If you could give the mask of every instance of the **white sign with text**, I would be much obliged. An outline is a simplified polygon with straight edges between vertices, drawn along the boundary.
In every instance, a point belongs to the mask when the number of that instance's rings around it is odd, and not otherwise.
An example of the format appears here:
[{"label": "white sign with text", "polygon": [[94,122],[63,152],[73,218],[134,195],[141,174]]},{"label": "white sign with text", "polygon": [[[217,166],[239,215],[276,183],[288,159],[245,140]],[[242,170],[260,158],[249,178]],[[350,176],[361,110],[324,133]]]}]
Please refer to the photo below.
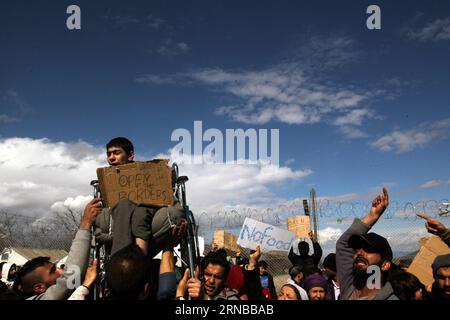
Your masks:
[{"label": "white sign with text", "polygon": [[237,244],[243,247],[251,249],[255,249],[258,244],[262,251],[270,251],[274,250],[279,251],[289,251],[292,243],[295,239],[295,233],[287,230],[274,227],[274,226],[257,221],[250,218],[246,218],[239,235]]}]

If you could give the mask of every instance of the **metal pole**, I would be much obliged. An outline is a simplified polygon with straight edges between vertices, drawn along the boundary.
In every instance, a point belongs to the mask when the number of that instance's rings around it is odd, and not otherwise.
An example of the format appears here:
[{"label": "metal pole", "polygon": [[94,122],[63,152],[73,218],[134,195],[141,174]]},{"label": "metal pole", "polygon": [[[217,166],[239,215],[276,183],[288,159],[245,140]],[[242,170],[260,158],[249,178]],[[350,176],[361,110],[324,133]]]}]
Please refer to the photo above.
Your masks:
[{"label": "metal pole", "polygon": [[310,193],[311,195],[311,202],[313,218],[313,230],[314,228],[313,234],[314,240],[317,241],[318,239],[317,217],[316,212],[316,193],[314,188],[312,188]]}]

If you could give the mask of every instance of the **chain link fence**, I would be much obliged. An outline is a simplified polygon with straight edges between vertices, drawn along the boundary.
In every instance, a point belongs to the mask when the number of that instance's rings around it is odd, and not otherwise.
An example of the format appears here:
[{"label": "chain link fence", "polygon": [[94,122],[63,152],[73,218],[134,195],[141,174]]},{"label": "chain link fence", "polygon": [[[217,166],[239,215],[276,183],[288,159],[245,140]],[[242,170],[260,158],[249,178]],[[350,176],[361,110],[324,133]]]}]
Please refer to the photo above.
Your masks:
[{"label": "chain link fence", "polygon": [[[59,213],[51,218],[36,218],[0,211],[0,251],[12,247],[24,247],[69,250],[80,221],[81,213],[69,210],[67,212]],[[423,220],[417,217],[415,213],[423,213],[431,217],[436,218],[446,225],[450,226],[450,215],[446,212],[448,200],[436,200],[422,201],[414,203],[401,203],[391,202],[389,207],[375,227],[373,231],[385,236],[391,244],[396,262],[402,260],[411,261],[419,249],[419,239],[429,236],[426,231]],[[203,236],[207,245],[212,242],[214,231],[223,230],[238,236],[245,218],[249,218],[287,230],[286,222],[288,217],[304,214],[302,199],[288,204],[274,207],[258,208],[243,208],[217,211],[213,213],[204,212],[195,215],[199,226],[199,236]],[[340,235],[348,228],[354,218],[364,216],[370,209],[370,203],[341,201],[332,201],[325,199],[318,199],[316,209],[316,213],[318,225],[318,239],[323,249],[322,261],[327,254],[335,251],[335,244]],[[268,263],[268,270],[274,277],[277,289],[287,280],[288,270],[291,264],[285,251],[264,252],[261,259]],[[242,256],[249,258],[249,250],[242,247]],[[234,261],[235,253],[228,250],[230,261]],[[298,239],[293,245],[296,254]],[[206,245],[205,251],[209,250],[210,246]]]}]

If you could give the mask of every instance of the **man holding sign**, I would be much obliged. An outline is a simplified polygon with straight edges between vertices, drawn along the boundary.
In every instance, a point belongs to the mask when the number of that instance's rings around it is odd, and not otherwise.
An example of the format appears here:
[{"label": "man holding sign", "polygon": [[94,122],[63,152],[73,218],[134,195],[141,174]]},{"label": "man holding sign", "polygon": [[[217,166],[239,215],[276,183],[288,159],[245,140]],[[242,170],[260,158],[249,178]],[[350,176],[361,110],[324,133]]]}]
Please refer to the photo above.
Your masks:
[{"label": "man holding sign", "polygon": [[292,248],[290,249],[288,257],[291,262],[293,266],[298,266],[302,268],[304,276],[306,277],[316,272],[318,268],[318,264],[322,256],[322,249],[319,243],[314,239],[312,231],[308,234],[312,242],[314,253],[311,255],[309,255],[309,248],[310,250],[309,244],[305,241],[299,241],[298,246],[299,255],[295,254]]},{"label": "man holding sign", "polygon": [[[171,239],[173,232],[178,232],[177,226],[185,223],[181,220],[182,212],[180,206],[163,207],[159,209],[143,206],[138,206],[126,198],[119,201],[116,205],[111,208],[105,208],[96,220],[96,236],[98,241],[102,243],[108,243],[112,246],[111,255],[133,242],[139,246],[145,255],[153,256],[159,252],[164,243]],[[117,137],[108,142],[106,146],[107,160],[109,165],[113,167],[128,164],[134,162],[134,146],[127,138],[121,137]],[[108,232],[111,228],[111,224],[113,237]],[[115,223],[111,223],[111,216]]]}]

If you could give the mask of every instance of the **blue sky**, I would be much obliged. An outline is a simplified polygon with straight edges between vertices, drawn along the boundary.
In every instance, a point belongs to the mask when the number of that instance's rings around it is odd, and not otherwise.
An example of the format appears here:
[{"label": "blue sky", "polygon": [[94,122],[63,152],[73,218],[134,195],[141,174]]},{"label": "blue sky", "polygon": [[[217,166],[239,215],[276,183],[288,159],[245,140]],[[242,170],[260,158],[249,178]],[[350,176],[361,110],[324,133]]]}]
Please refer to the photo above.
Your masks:
[{"label": "blue sky", "polygon": [[[311,187],[315,187],[319,196],[367,203],[383,185],[388,185],[393,199],[401,203],[447,199],[450,189],[449,150],[450,116],[450,3],[446,1],[376,1],[272,1],[94,1],[7,1],[0,12],[0,166],[2,202],[2,207],[27,214],[33,211],[44,214],[55,202],[90,193],[88,183],[97,166],[104,165],[102,145],[114,136],[127,136],[134,142],[140,159],[170,154],[172,131],[178,128],[192,129],[194,120],[202,120],[204,128],[233,129],[239,128],[280,129],[280,168],[271,174],[264,167],[227,169],[186,167],[191,179],[193,207],[210,213],[224,206],[268,206],[307,197]],[[69,31],[66,27],[66,7],[75,3],[81,7],[81,30]],[[381,30],[368,30],[366,9],[372,3],[381,7]],[[69,164],[76,167],[67,174],[42,166],[47,161],[60,170]],[[31,194],[29,190],[45,190],[44,194]]]}]

